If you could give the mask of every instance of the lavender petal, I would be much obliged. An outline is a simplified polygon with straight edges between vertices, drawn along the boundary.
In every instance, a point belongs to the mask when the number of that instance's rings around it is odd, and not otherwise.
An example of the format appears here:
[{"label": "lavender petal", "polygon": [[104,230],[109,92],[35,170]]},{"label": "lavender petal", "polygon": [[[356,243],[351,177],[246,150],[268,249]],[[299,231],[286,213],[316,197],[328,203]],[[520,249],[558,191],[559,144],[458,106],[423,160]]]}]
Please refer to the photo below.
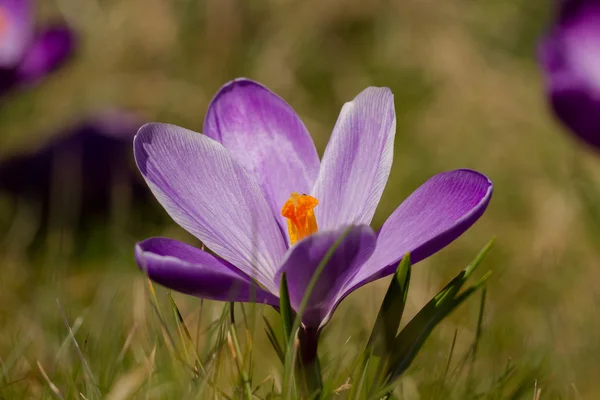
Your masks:
[{"label": "lavender petal", "polygon": [[307,306],[302,318],[304,324],[310,327],[319,328],[323,320],[330,312],[337,294],[344,284],[353,276],[372,254],[375,248],[376,237],[372,229],[366,225],[345,227],[332,231],[320,231],[302,240],[292,247],[285,260],[279,273],[286,272],[289,290],[291,305],[298,311],[300,304],[314,273],[328,252],[342,235],[346,235],[335,249],[331,258],[322,271],[315,286],[311,292]]},{"label": "lavender petal", "polygon": [[370,224],[388,178],[392,163],[396,122],[393,99],[393,95],[389,89],[372,87],[364,90],[352,101],[344,105],[324,154],[319,174],[312,193],[321,203],[315,210],[320,229],[334,229],[340,226],[350,224]]},{"label": "lavender petal", "polygon": [[135,250],[136,259],[140,268],[145,271],[152,280],[168,288],[201,298],[224,301],[251,302],[267,303],[275,306],[279,303],[277,297],[261,288],[242,272],[238,270],[232,265],[190,245],[171,239],[157,237],[148,239],[137,244]]},{"label": "lavender petal", "polygon": [[152,192],[174,221],[198,238],[215,253],[264,285],[272,292],[278,289],[273,277],[284,256],[286,245],[275,219],[256,182],[221,144],[201,134],[172,125],[153,123],[142,126],[134,139],[134,154],[138,166]]},{"label": "lavender petal", "polygon": [[262,85],[247,79],[242,78],[230,82],[223,86],[215,96],[210,104],[204,125],[204,134],[223,144],[236,159],[256,181],[262,190],[282,229],[286,228],[286,221],[281,215],[281,208],[292,192],[309,193],[319,170],[319,159],[311,137],[306,128],[294,110],[281,98]]},{"label": "lavender petal", "polygon": [[393,273],[401,259],[407,252],[411,252],[411,260],[413,264],[426,258],[440,250],[456,239],[478,220],[487,207],[491,198],[493,187],[492,182],[485,176],[475,171],[462,169],[441,173],[431,178],[414,192],[391,214],[378,233],[377,244],[374,254],[345,287],[344,292],[348,293],[365,284],[374,280]]}]

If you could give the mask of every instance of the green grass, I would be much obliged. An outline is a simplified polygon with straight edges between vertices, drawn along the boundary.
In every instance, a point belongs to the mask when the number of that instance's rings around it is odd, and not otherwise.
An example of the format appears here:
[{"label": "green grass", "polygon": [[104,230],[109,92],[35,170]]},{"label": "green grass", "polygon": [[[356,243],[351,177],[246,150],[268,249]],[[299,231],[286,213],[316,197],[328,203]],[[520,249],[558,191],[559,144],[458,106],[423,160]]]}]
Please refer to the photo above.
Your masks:
[{"label": "green grass", "polygon": [[[280,317],[272,308],[263,305],[218,303],[199,300],[171,293],[152,285],[139,273],[119,271],[129,269],[122,260],[114,260],[105,271],[71,273],[64,279],[72,281],[51,283],[53,272],[40,270],[37,276],[1,288],[6,293],[25,293],[21,299],[12,298],[7,309],[2,309],[2,320],[8,320],[1,345],[10,350],[2,358],[2,397],[7,398],[131,398],[251,398],[287,398],[284,383],[292,375],[291,399],[299,397],[290,366],[285,367],[268,341],[265,331],[267,320],[279,342],[283,343]],[[459,349],[458,338],[465,333],[456,328],[453,340],[436,344],[446,349],[442,355],[428,345],[424,351],[432,365],[423,366],[422,354],[406,376],[393,386],[395,396],[413,398],[416,389],[414,379],[427,369],[426,378],[419,381],[421,396],[436,398],[518,398],[518,392],[531,393],[537,369],[509,364],[495,376],[480,377],[474,370],[479,363],[474,349],[483,331],[481,314],[479,320],[472,321],[478,333],[466,348]],[[324,380],[322,398],[370,398],[367,394],[386,393],[376,382],[380,377],[363,352],[370,327],[356,320],[356,304],[339,311],[346,323],[337,318],[325,329],[320,354]],[[11,277],[13,269],[4,272]]]},{"label": "green grass", "polygon": [[[475,295],[436,328],[393,392],[401,399],[533,399],[537,389],[540,399],[586,399],[600,396],[597,302],[600,231],[600,158],[564,133],[548,113],[534,56],[535,41],[549,14],[546,1],[357,1],[257,1],[217,0],[168,2],[159,0],[53,0],[39,2],[40,20],[64,15],[82,35],[78,57],[39,86],[5,99],[0,108],[0,157],[39,146],[68,122],[101,106],[132,107],[150,120],[169,122],[200,131],[208,102],[221,83],[240,75],[260,80],[281,95],[300,113],[322,154],[341,106],[368,85],[388,86],[394,91],[398,121],[394,166],[373,225],[378,226],[412,190],[434,173],[455,168],[474,168],[488,175],[496,184],[489,210],[469,232],[437,255],[414,266],[404,314],[407,322],[495,236],[496,244],[475,280],[487,270],[495,271],[487,284],[484,308]],[[89,226],[87,232],[52,231],[33,249],[28,243],[37,221],[22,218],[8,236],[0,236],[0,398],[82,398],[197,399],[225,397],[244,398],[248,385],[262,399],[281,392],[286,373],[265,332],[265,318],[282,341],[279,314],[266,306],[235,305],[233,326],[229,305],[172,294],[187,330],[183,327],[165,290],[156,286],[156,303],[133,259],[134,242],[158,234],[194,242],[164,217],[146,221],[131,210],[130,220],[116,238],[110,223]],[[333,398],[362,398],[373,377],[365,373],[363,353],[389,281],[385,278],[358,291],[344,301],[321,336],[320,355],[325,390]],[[10,226],[16,214],[11,200],[0,194],[0,228]]]}]

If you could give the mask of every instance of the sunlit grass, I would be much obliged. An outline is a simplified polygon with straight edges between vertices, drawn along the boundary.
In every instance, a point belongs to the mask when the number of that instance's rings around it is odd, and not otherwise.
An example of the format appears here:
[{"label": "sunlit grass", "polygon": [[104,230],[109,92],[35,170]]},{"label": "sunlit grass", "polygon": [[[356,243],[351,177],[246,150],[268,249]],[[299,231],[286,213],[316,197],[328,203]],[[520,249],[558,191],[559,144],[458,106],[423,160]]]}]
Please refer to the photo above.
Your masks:
[{"label": "sunlit grass", "polygon": [[[278,342],[283,343],[280,315],[268,306],[203,301],[172,293],[152,285],[129,261],[115,259],[101,269],[91,266],[88,271],[74,270],[77,265],[65,266],[59,276],[54,270],[37,269],[36,274],[18,278],[18,264],[6,264],[2,291],[13,296],[2,304],[0,317],[5,326],[0,346],[6,355],[2,357],[2,392],[9,398],[141,398],[248,398],[248,393],[257,398],[280,398],[288,372],[268,340],[267,327],[271,325],[272,332]],[[520,361],[504,360],[504,366],[493,375],[488,368],[478,369],[481,362],[477,349],[488,345],[480,340],[485,333],[483,304],[473,300],[473,307],[478,313],[465,325],[476,332],[466,343],[463,338],[472,334],[456,326],[450,338],[434,336],[393,392],[398,398],[520,398],[533,392],[535,379],[543,376],[540,370]],[[324,382],[323,398],[368,398],[365,393],[373,393],[379,376],[364,354],[370,328],[358,315],[378,309],[361,305],[354,298],[337,312],[337,316],[325,330],[320,353]],[[414,300],[414,289],[409,289],[408,299]],[[293,399],[298,396],[295,388],[291,393]],[[423,296],[433,296],[432,290]]]}]

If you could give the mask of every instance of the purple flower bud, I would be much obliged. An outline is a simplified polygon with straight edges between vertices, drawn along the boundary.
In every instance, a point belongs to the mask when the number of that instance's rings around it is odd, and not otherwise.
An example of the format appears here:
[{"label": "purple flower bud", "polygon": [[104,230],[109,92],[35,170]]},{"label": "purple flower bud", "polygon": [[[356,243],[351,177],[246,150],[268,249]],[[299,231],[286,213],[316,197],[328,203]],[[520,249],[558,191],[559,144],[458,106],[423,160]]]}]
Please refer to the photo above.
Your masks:
[{"label": "purple flower bud", "polygon": [[74,34],[66,25],[57,25],[35,29],[33,21],[33,8],[31,2],[27,0],[5,0],[0,3],[0,96],[12,89],[24,85],[36,83],[64,63],[74,50],[75,40]]},{"label": "purple flower bud", "polygon": [[581,139],[596,148],[600,148],[600,0],[565,0],[560,3],[555,21],[539,45],[539,59],[545,75],[547,92],[552,109],[560,121]]}]

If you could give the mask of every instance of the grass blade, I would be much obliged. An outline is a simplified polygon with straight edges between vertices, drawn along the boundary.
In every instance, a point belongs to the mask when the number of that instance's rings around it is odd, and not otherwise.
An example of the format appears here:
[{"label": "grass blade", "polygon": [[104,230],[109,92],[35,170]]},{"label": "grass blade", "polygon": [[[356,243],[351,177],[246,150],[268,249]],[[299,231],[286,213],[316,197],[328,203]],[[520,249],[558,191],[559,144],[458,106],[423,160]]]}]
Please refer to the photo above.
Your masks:
[{"label": "grass blade", "polygon": [[285,360],[285,356],[284,351],[277,339],[275,332],[273,328],[266,317],[262,316],[266,326],[265,330],[268,338],[272,345],[278,357],[283,364]]},{"label": "grass blade", "polygon": [[69,324],[65,313],[58,299],[56,299],[57,305],[61,314],[64,323],[67,328],[70,337],[73,342],[83,368],[87,377],[86,382],[89,382],[88,388],[91,389],[91,393],[97,398],[101,398],[101,395],[97,385],[97,382],[83,354],[79,345]]},{"label": "grass blade", "polygon": [[382,356],[389,353],[399,327],[405,306],[409,287],[411,272],[411,262],[410,255],[408,252],[401,261],[391,281],[378,314],[366,348],[369,354],[372,350],[375,355]]},{"label": "grass blade", "polygon": [[281,277],[280,286],[280,311],[281,317],[284,336],[284,346],[288,347],[287,346],[291,339],[292,341],[292,330],[294,318],[294,313],[291,304],[289,296],[286,274],[287,273],[283,272]]},{"label": "grass blade", "polygon": [[241,359],[242,355],[241,349],[239,343],[235,325],[232,323],[230,326],[230,331],[228,334],[228,341],[230,344],[231,351],[235,362],[242,380],[244,396],[246,400],[252,400],[252,389],[250,379],[245,369],[244,361]]}]

